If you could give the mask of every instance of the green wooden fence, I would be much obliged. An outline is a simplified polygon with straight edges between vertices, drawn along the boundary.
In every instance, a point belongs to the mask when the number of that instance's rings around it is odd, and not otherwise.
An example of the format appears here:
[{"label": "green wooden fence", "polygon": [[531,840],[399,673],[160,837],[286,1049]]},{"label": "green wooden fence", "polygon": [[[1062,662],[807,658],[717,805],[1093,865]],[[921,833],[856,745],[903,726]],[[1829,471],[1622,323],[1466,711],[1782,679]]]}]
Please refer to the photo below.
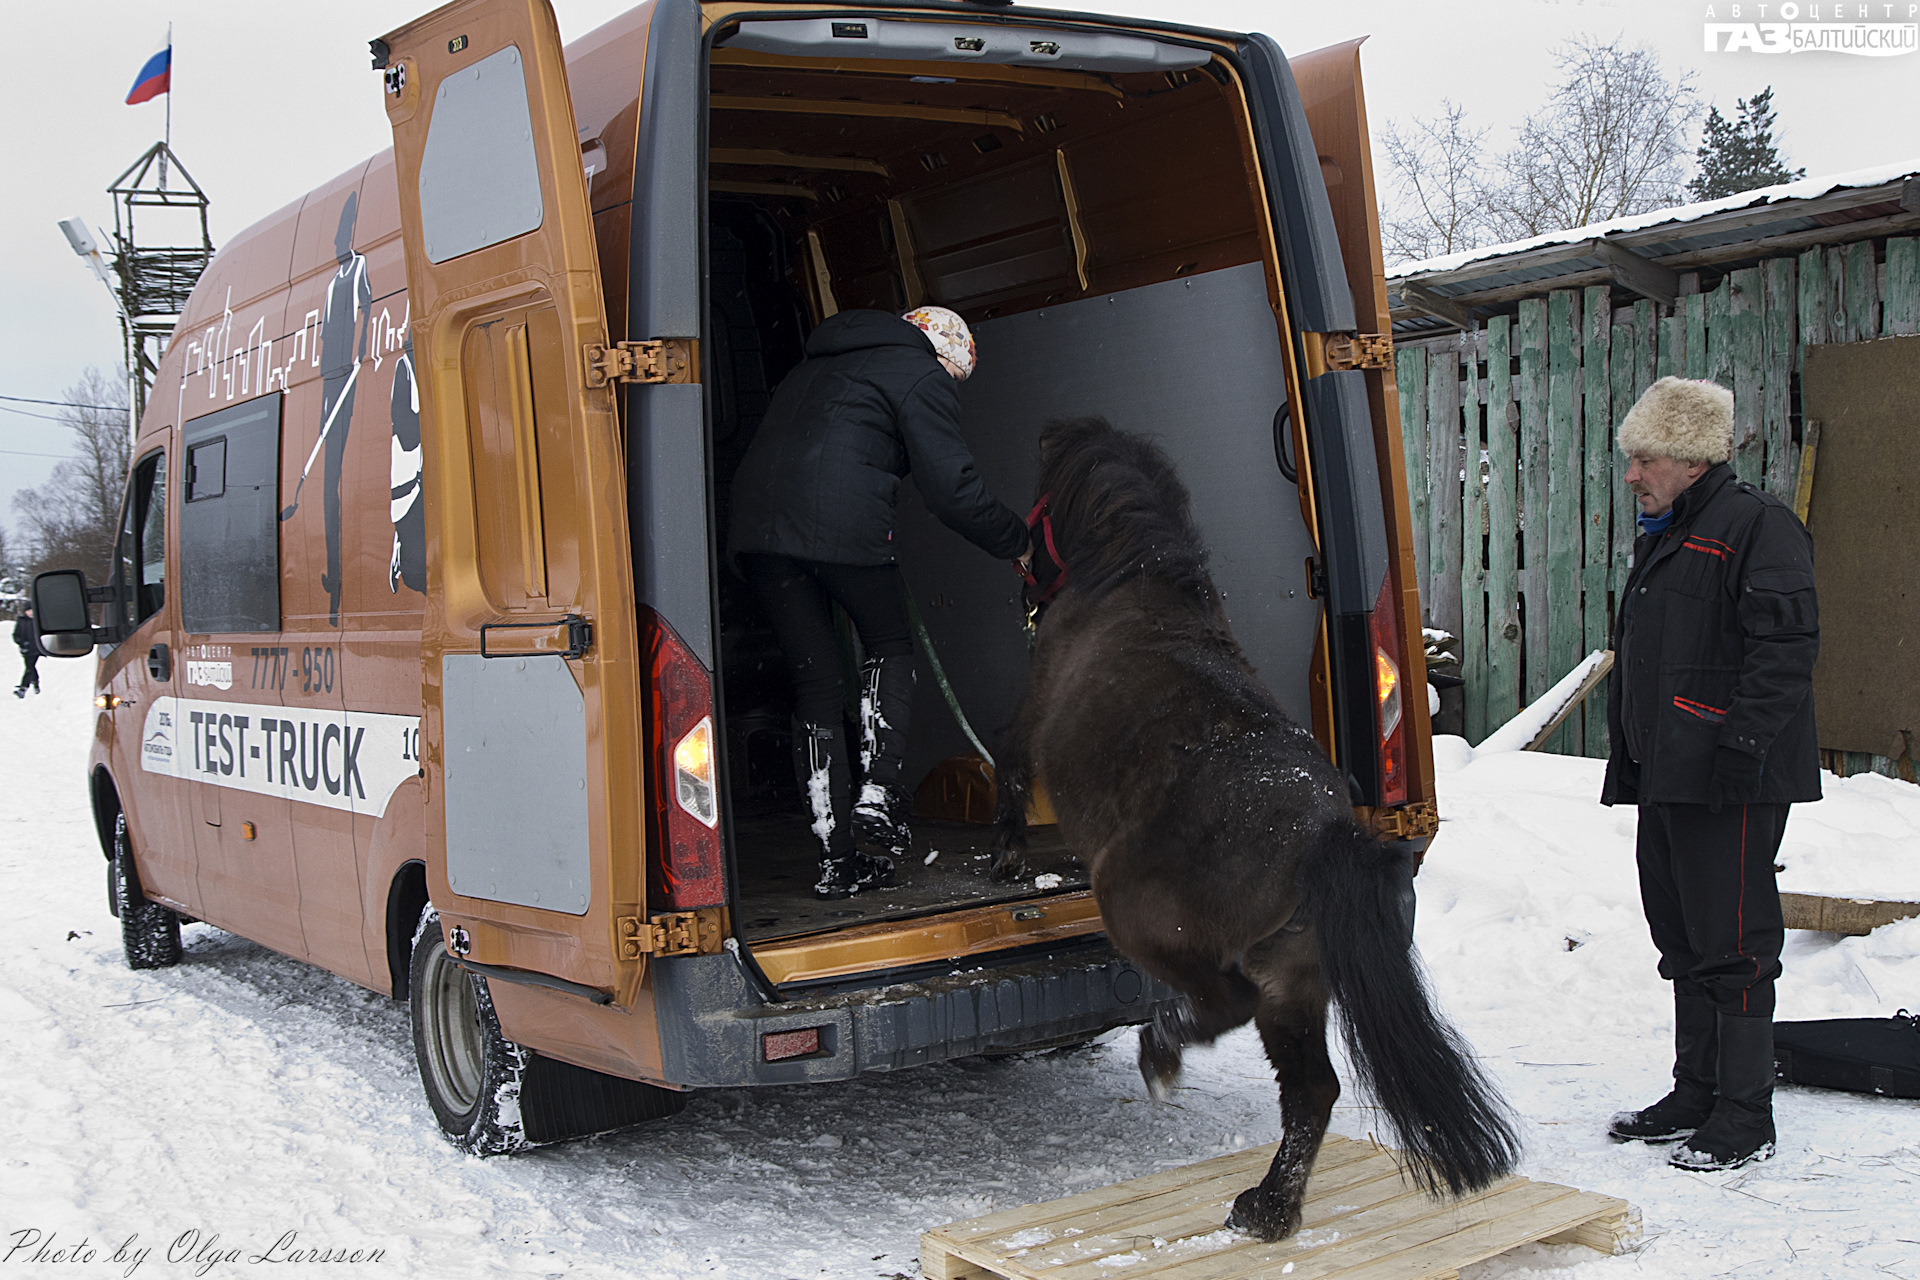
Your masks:
[{"label": "green wooden fence", "polygon": [[[1624,484],[1625,463],[1612,443],[1619,423],[1639,395],[1661,375],[1712,378],[1735,392],[1735,473],[1791,503],[1799,466],[1798,377],[1804,347],[1920,332],[1920,237],[1817,247],[1724,274],[1713,288],[1684,293],[1670,308],[1646,301],[1615,307],[1607,285],[1549,291],[1465,332],[1409,343],[1396,350],[1396,371],[1423,604],[1430,624],[1460,637],[1466,737],[1476,743],[1542,693],[1594,649],[1607,647],[1616,594],[1623,585],[1637,510]],[[1604,686],[1556,735],[1549,749],[1593,756],[1606,755]],[[1841,770],[1896,772],[1894,761],[1846,752]]]}]

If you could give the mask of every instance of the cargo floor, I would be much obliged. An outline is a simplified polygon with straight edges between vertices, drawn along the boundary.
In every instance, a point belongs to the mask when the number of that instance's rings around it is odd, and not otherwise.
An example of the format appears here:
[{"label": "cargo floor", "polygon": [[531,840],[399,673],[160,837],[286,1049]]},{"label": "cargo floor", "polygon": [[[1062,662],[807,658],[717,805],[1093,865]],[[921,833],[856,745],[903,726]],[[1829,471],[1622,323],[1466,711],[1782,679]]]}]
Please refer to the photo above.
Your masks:
[{"label": "cargo floor", "polygon": [[[894,885],[835,902],[816,898],[811,890],[818,877],[817,849],[804,817],[782,815],[741,820],[736,823],[737,868],[741,883],[742,934],[752,942],[1024,897],[1087,887],[1085,868],[1065,848],[1054,826],[1036,827],[1029,832],[1027,877],[1013,884],[996,884],[989,879],[993,828],[984,825],[917,819],[913,823],[914,846],[898,864]],[[1037,890],[1035,876],[1058,875],[1059,882]],[[929,865],[924,859],[935,850],[939,856]]]}]

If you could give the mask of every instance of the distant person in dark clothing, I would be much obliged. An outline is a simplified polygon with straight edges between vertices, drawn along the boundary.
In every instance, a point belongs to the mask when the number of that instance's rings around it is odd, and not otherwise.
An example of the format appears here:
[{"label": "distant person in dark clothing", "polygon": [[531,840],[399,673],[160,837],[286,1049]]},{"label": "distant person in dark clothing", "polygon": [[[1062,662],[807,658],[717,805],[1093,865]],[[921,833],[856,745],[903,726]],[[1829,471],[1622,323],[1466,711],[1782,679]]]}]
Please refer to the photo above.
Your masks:
[{"label": "distant person in dark clothing", "polygon": [[[895,563],[895,504],[902,478],[911,473],[929,512],[988,554],[1021,563],[1029,553],[1026,523],[986,489],[959,429],[958,383],[973,372],[976,356],[972,334],[957,313],[930,305],[899,316],[875,310],[842,311],[820,324],[806,343],[806,359],[783,379],[733,481],[729,545],[773,625],[793,684],[812,826],[822,855],[817,895],[836,899],[892,882],[894,858],[906,849],[908,798],[900,784],[913,692],[912,642],[902,580]],[[847,611],[865,652],[861,692],[863,786],[855,801],[842,719],[842,664],[831,613],[835,603]],[[856,850],[855,835],[878,852]]]},{"label": "distant person in dark clothing", "polygon": [[40,684],[37,672],[37,660],[40,655],[37,627],[30,608],[23,611],[14,624],[12,635],[24,663],[24,672],[14,692],[16,698],[24,698],[27,688],[31,687],[37,695],[40,691]]},{"label": "distant person in dark clothing", "polygon": [[1638,804],[1637,857],[1644,909],[1660,958],[1659,973],[1675,986],[1674,1090],[1648,1108],[1615,1115],[1608,1128],[1615,1139],[1677,1144],[1669,1163],[1704,1172],[1734,1168],[1774,1154],[1772,1018],[1784,931],[1773,863],[1791,804],[1821,798],[1811,680],[1819,643],[1812,540],[1790,508],[1735,476],[1730,467],[1733,394],[1715,383],[1667,377],[1651,386],[1622,422],[1617,443],[1631,461],[1625,479],[1640,503],[1639,530],[1615,628],[1616,661],[1608,706],[1610,753],[1602,802]]}]

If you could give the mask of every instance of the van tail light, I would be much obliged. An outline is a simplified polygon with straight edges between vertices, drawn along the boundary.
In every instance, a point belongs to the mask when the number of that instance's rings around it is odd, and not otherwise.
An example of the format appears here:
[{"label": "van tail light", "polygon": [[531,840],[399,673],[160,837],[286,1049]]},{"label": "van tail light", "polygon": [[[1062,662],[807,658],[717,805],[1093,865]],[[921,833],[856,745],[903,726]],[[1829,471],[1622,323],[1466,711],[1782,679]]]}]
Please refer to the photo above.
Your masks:
[{"label": "van tail light", "polygon": [[718,785],[711,677],[669,625],[649,611],[644,611],[648,644],[647,747],[653,762],[653,855],[649,860],[648,900],[672,911],[723,904],[725,897],[724,873],[718,829]]},{"label": "van tail light", "polygon": [[1374,647],[1374,666],[1380,768],[1379,800],[1382,807],[1404,804],[1407,798],[1405,718],[1402,713],[1405,694],[1401,670],[1395,655],[1399,653],[1401,640],[1398,615],[1390,574],[1383,582],[1371,619],[1371,636]]}]

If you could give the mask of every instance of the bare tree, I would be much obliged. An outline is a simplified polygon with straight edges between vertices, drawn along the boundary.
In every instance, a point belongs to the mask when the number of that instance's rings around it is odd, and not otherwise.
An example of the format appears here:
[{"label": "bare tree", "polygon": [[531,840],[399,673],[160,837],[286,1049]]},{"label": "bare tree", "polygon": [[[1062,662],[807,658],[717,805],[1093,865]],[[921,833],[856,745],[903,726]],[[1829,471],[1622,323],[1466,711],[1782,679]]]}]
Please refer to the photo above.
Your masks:
[{"label": "bare tree", "polygon": [[1464,107],[1442,98],[1440,116],[1415,119],[1408,129],[1389,122],[1380,135],[1398,191],[1394,211],[1383,219],[1384,249],[1390,262],[1419,260],[1478,247],[1492,235],[1485,211],[1487,166],[1483,143],[1489,130],[1469,128]]},{"label": "bare tree", "polygon": [[125,378],[109,378],[91,366],[66,393],[67,404],[57,414],[72,436],[74,455],[56,464],[46,483],[16,493],[12,505],[22,523],[34,568],[80,568],[94,584],[104,583],[110,575],[122,495],[129,467],[131,448],[127,411],[127,388]]},{"label": "bare tree", "polygon": [[1543,108],[1519,127],[1516,145],[1502,156],[1489,210],[1501,239],[1517,239],[1626,216],[1684,202],[1690,126],[1697,115],[1699,98],[1691,71],[1669,80],[1654,52],[1644,47],[1625,48],[1622,36],[1605,43],[1587,35],[1573,39],[1555,55],[1562,77]]},{"label": "bare tree", "polygon": [[0,616],[15,617],[25,605],[27,587],[29,580],[25,564],[20,561],[9,541],[5,527],[0,525]]}]

